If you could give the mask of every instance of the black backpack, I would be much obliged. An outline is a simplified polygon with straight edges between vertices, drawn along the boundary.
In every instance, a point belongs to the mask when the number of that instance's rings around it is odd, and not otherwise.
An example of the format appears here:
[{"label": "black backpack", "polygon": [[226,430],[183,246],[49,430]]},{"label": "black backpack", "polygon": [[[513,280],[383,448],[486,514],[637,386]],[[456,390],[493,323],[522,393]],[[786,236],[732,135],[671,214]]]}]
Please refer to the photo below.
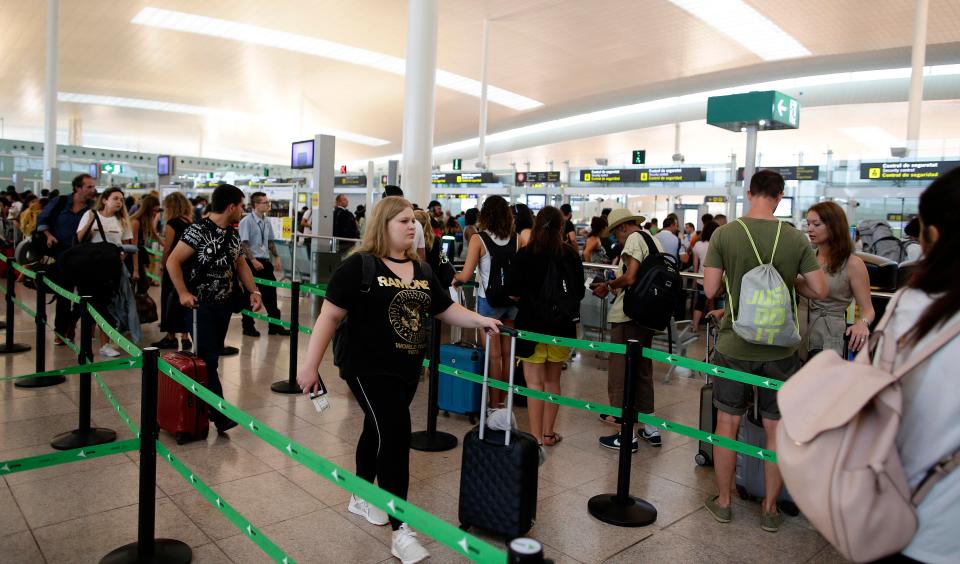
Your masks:
[{"label": "black backpack", "polygon": [[676,258],[659,251],[649,233],[639,231],[648,248],[649,255],[640,264],[636,281],[624,294],[623,313],[642,326],[658,331],[665,330],[683,293],[682,280]]},{"label": "black backpack", "polygon": [[548,260],[544,279],[537,295],[533,301],[535,318],[546,325],[576,323],[580,321],[580,305],[584,292],[582,270],[578,274],[573,272],[574,268],[564,256],[552,256]]},{"label": "black backpack", "polygon": [[[342,369],[346,365],[349,355],[349,334],[348,325],[349,313],[339,322],[332,339],[332,345],[334,357],[334,365]],[[362,261],[362,269],[360,289],[361,294],[368,294],[374,282],[376,259],[371,253],[359,253]],[[425,262],[420,261],[414,265],[415,270],[419,264],[421,274],[429,280],[433,275],[432,268]],[[344,377],[342,371],[340,377]]]},{"label": "black backpack", "polygon": [[487,285],[484,289],[485,298],[489,305],[495,307],[506,307],[516,305],[510,297],[508,289],[508,277],[511,267],[511,263],[517,252],[517,237],[514,233],[507,244],[502,246],[496,244],[488,234],[482,231],[477,233],[481,238],[491,259]]},{"label": "black backpack", "polygon": [[[78,242],[65,251],[56,262],[54,278],[59,283],[69,288],[75,286],[79,294],[92,296],[96,302],[108,299],[118,292],[122,271],[121,248],[105,239],[99,242],[78,241]],[[91,210],[87,213],[92,213],[102,237],[105,233],[97,211]],[[84,241],[89,236],[92,229],[92,224],[84,234]]]}]

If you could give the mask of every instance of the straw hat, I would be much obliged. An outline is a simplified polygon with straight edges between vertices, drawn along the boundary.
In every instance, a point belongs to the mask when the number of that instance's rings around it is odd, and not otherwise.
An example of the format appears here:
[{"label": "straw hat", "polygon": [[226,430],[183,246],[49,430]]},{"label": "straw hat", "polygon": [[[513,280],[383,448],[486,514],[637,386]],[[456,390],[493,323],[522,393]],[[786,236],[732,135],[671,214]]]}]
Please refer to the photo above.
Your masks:
[{"label": "straw hat", "polygon": [[613,230],[623,223],[630,222],[641,224],[645,221],[646,217],[639,215],[635,215],[625,208],[620,208],[612,210],[607,218],[608,222],[608,226],[601,235],[603,237],[608,237]]}]

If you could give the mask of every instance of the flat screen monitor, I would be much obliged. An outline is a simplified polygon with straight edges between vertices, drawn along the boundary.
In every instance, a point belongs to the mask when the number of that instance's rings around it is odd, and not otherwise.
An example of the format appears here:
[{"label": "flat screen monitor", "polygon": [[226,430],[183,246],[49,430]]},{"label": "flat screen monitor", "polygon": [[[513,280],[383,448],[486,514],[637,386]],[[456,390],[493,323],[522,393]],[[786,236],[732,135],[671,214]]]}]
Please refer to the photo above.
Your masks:
[{"label": "flat screen monitor", "polygon": [[441,240],[441,251],[443,251],[446,256],[452,260],[452,258],[457,256],[456,249],[456,239],[452,236],[443,236]]},{"label": "flat screen monitor", "polygon": [[314,162],[314,140],[307,140],[292,143],[291,156],[291,169],[309,169],[313,168]]},{"label": "flat screen monitor", "polygon": [[171,159],[169,155],[159,155],[157,158],[157,172],[158,176],[169,176],[171,173]]},{"label": "flat screen monitor", "polygon": [[793,197],[784,197],[778,205],[774,213],[775,217],[792,218],[793,214]]},{"label": "flat screen monitor", "polygon": [[90,163],[88,169],[88,174],[94,179],[98,179],[99,173],[99,163]]},{"label": "flat screen monitor", "polygon": [[527,198],[527,205],[534,214],[546,206],[546,194],[528,194],[526,200]]}]

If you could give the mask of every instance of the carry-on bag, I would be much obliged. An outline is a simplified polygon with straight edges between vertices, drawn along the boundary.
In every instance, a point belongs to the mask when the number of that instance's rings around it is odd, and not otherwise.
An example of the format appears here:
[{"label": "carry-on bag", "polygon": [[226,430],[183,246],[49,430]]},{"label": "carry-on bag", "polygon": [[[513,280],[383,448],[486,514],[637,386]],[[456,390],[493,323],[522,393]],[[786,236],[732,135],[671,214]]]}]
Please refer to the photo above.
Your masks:
[{"label": "carry-on bag", "polygon": [[[513,428],[508,432],[486,429],[486,410],[481,410],[480,425],[472,430],[464,437],[459,502],[459,520],[464,531],[472,526],[513,539],[522,536],[530,530],[535,523],[538,479],[539,447],[535,437]],[[488,380],[489,358],[487,353],[484,364],[482,395],[482,402],[486,403]],[[516,331],[502,326],[502,332],[511,336],[510,357],[512,367],[515,357]],[[512,413],[514,372],[511,368],[509,378],[510,388],[507,398],[507,410]],[[490,350],[488,333],[486,351]]]},{"label": "carry-on bag", "polygon": [[[735,487],[741,499],[757,501],[762,500],[765,496],[764,461],[738,452],[736,460],[736,474]],[[738,433],[737,440],[758,447],[763,447],[765,443],[765,433],[757,405],[757,391],[754,387],[754,407],[744,415]],[[785,486],[781,489],[777,504],[780,511],[793,517],[800,513]]]},{"label": "carry-on bag", "polygon": [[[206,404],[185,388],[165,374],[161,374],[159,379],[157,420],[160,428],[168,432],[175,437],[178,444],[207,438],[209,431],[209,422]],[[161,358],[178,370],[204,386],[208,385],[206,364],[194,352],[180,351],[162,354]],[[194,351],[198,350],[198,337],[196,311],[193,310],[193,341]]]},{"label": "carry-on bag", "polygon": [[[467,415],[470,419],[471,424],[475,423],[475,416],[481,412],[481,385],[474,382],[440,372],[438,380],[438,403],[439,409],[447,414],[452,413]],[[457,368],[476,374],[482,373],[484,364],[484,349],[463,343],[440,345],[440,364]]]},{"label": "carry-on bag", "polygon": [[[704,373],[707,382],[700,390],[699,430],[709,433],[716,433],[717,409],[713,404],[713,386],[712,381],[708,373]],[[706,345],[704,359],[705,363],[712,363],[714,353],[716,349],[718,334],[718,322],[711,316],[707,316],[706,321]],[[695,456],[696,463],[701,466],[713,466],[713,444],[700,440],[698,452]]]}]

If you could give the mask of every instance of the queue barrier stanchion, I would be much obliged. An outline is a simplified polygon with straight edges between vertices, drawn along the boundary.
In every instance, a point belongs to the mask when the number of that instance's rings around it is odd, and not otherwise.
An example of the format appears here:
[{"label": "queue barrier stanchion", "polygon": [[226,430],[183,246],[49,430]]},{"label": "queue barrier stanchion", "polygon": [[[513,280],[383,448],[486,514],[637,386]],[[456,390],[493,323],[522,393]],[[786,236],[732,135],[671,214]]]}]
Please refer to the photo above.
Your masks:
[{"label": "queue barrier stanchion", "polygon": [[[36,314],[35,321],[36,325],[35,340],[36,353],[35,372],[39,373],[46,371],[46,332],[47,328],[46,301],[47,297],[45,275],[39,271],[36,275]],[[66,378],[62,376],[42,376],[44,377],[31,378],[15,381],[14,386],[22,388],[35,388],[56,385],[65,382]]]},{"label": "queue barrier stanchion", "polygon": [[428,407],[427,430],[412,433],[410,446],[413,450],[432,452],[437,452],[450,450],[456,447],[458,443],[457,437],[451,434],[437,430],[437,420],[439,413],[438,399],[439,389],[440,342],[442,325],[439,319],[433,318],[430,346],[430,353],[428,367],[429,376],[428,391]]},{"label": "queue barrier stanchion", "polygon": [[[111,429],[91,427],[92,385],[91,372],[80,373],[79,404],[79,423],[77,429],[55,436],[51,442],[52,447],[59,450],[67,450],[112,442],[116,440],[116,432]],[[90,296],[81,296],[79,304],[81,313],[80,324],[80,352],[78,356],[78,364],[87,364],[93,361],[92,345],[94,321],[87,308]]]},{"label": "queue barrier stanchion", "polygon": [[271,391],[286,394],[298,394],[303,392],[297,383],[297,368],[299,312],[300,282],[293,280],[291,284],[290,326],[289,343],[289,358],[288,379],[274,382],[271,386]]},{"label": "queue barrier stanchion", "polygon": [[631,496],[629,492],[630,482],[634,426],[637,416],[634,400],[642,355],[642,348],[638,340],[631,339],[627,341],[624,392],[624,405],[622,409],[622,421],[621,425],[617,492],[613,494],[602,494],[592,497],[588,503],[588,511],[594,517],[608,524],[625,527],[637,527],[650,525],[657,520],[657,509],[647,501]]},{"label": "queue barrier stanchion", "polygon": [[142,351],[141,408],[140,445],[139,454],[139,481],[137,541],[118,548],[112,551],[101,560],[101,564],[119,564],[148,562],[155,564],[189,563],[192,558],[192,551],[188,544],[178,540],[155,538],[156,483],[158,426],[157,419],[158,389],[158,367],[159,349],[149,346]]},{"label": "queue barrier stanchion", "polygon": [[0,345],[0,354],[8,354],[24,352],[32,348],[28,345],[14,342],[14,330],[15,324],[14,320],[15,312],[15,285],[16,281],[15,270],[13,266],[15,263],[14,259],[8,257],[7,262],[8,268],[6,274],[6,313],[5,342]]}]

